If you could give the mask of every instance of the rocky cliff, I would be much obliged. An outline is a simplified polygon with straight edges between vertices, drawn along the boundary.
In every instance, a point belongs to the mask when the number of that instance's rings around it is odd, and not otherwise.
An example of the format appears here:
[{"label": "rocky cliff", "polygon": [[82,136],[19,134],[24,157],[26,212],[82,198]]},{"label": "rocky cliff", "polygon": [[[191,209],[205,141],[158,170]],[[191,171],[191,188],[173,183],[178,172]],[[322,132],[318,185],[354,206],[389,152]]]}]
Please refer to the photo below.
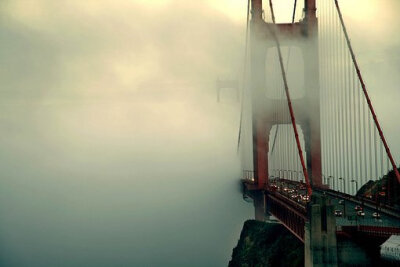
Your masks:
[{"label": "rocky cliff", "polygon": [[295,267],[300,266],[304,266],[304,246],[301,241],[300,241],[280,224],[273,224],[250,220],[245,222],[237,245],[233,250],[232,259],[229,263],[229,267],[244,267],[285,266]]},{"label": "rocky cliff", "polygon": [[370,181],[365,184],[361,187],[357,193],[358,196],[362,196],[381,202],[388,203],[388,202],[392,204],[400,207],[400,187],[395,176],[394,171],[390,171],[389,173],[385,175],[380,179],[376,181]]}]

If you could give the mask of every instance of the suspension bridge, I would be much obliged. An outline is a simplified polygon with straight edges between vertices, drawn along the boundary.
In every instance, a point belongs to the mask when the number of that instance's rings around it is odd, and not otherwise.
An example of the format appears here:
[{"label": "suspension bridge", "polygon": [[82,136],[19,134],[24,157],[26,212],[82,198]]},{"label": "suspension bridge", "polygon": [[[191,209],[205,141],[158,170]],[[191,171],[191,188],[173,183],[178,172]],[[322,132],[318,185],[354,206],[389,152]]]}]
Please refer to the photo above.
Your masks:
[{"label": "suspension bridge", "polygon": [[[345,261],[349,251],[362,263],[362,254],[356,245],[349,246],[346,240],[365,242],[376,248],[392,235],[400,235],[400,209],[391,201],[400,181],[398,169],[377,117],[353,49],[338,0],[294,0],[292,20],[288,23],[276,23],[273,0],[248,0],[246,46],[241,101],[241,113],[238,143],[238,150],[242,157],[244,195],[254,202],[256,219],[263,220],[269,215],[273,215],[290,231],[305,244],[305,266],[336,266]],[[379,180],[389,173],[394,179],[387,178],[376,196],[356,195],[358,189],[369,181]],[[347,253],[343,248],[346,242]]]}]

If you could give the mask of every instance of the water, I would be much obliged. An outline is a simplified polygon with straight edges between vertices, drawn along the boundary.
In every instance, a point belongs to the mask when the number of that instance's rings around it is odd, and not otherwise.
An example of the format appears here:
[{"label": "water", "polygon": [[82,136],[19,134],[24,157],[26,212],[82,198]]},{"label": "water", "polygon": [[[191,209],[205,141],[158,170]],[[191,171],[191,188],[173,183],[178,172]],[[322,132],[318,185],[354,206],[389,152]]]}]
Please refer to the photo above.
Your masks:
[{"label": "water", "polygon": [[[235,148],[237,114],[237,104],[232,101],[217,105],[213,94],[203,93],[197,88],[191,90],[191,96],[187,97],[188,89],[175,95],[176,99],[186,101],[182,109],[164,100],[154,100],[135,104],[133,99],[104,99],[71,101],[55,100],[6,101],[1,106],[0,164],[2,172],[0,183],[0,266],[226,266],[238,239],[243,222],[254,215],[252,206],[242,200],[238,188],[239,168]],[[147,109],[143,105],[149,105],[155,110]]]}]

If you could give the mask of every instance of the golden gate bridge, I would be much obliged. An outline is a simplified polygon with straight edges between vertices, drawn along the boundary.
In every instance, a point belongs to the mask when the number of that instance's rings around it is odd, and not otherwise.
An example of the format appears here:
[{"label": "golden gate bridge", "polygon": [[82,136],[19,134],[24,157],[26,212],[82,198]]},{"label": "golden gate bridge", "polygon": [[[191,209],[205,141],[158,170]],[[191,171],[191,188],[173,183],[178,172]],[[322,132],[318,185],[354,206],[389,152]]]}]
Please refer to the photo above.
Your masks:
[{"label": "golden gate bridge", "polygon": [[[400,235],[400,210],[390,200],[395,198],[389,194],[399,188],[400,175],[370,98],[352,46],[338,0],[304,0],[301,14],[296,13],[300,3],[294,0],[292,23],[276,23],[273,1],[269,0],[264,9],[262,0],[248,0],[245,63],[243,77],[238,148],[242,156],[244,194],[254,200],[256,219],[263,220],[267,214],[272,214],[289,230],[305,244],[305,254],[306,266],[337,266],[344,256],[339,252],[343,238],[368,242],[377,247],[392,235]],[[359,188],[370,180],[377,180],[390,172],[395,179],[388,179],[379,193],[386,198],[377,207],[376,200],[363,196],[354,196]],[[347,216],[353,212],[355,217]]]}]

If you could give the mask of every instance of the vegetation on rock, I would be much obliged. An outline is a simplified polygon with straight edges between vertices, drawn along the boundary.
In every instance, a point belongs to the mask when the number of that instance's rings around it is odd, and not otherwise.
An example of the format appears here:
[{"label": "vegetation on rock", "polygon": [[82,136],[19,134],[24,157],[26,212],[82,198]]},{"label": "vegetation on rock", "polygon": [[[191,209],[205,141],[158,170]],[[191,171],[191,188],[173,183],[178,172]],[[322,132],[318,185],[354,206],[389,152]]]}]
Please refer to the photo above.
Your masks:
[{"label": "vegetation on rock", "polygon": [[233,249],[232,259],[229,263],[229,267],[247,267],[288,266],[293,267],[304,266],[304,244],[280,224],[273,224],[250,220],[244,224],[237,247]]},{"label": "vegetation on rock", "polygon": [[385,202],[385,203],[389,202],[393,205],[400,205],[400,187],[397,181],[394,171],[392,169],[388,174],[384,175],[380,180],[374,181],[370,180],[359,189],[356,196],[361,196],[365,197],[381,202]]}]

